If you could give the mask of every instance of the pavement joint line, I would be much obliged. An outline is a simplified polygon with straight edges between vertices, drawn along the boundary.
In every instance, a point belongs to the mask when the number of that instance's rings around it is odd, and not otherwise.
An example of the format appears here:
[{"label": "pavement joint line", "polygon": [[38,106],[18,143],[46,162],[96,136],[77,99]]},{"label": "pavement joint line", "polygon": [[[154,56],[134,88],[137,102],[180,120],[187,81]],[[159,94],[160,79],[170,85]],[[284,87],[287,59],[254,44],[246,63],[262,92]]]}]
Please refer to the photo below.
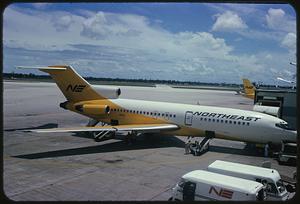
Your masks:
[{"label": "pavement joint line", "polygon": [[152,200],[162,194],[173,188],[171,185],[167,185],[167,186],[171,186],[170,187],[161,192],[160,192],[151,198],[149,199]]}]

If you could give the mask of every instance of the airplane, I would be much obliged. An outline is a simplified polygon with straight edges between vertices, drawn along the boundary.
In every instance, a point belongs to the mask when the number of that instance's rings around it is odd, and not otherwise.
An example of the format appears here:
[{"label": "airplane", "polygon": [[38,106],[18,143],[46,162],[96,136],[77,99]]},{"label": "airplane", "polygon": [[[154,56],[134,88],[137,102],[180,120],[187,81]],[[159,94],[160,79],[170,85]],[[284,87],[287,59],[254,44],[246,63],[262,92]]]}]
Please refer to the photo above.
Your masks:
[{"label": "airplane", "polygon": [[286,82],[291,84],[295,84],[295,81],[287,80],[280,77],[277,77],[278,80]]},{"label": "airplane", "polygon": [[251,99],[254,99],[255,95],[255,93],[256,87],[249,81],[251,80],[246,79],[242,79],[243,81],[243,89],[237,91],[237,95],[238,94]]},{"label": "airplane", "polygon": [[[29,67],[19,66],[16,68],[34,68],[49,74],[56,83],[67,100],[59,104],[61,108],[81,114],[90,118],[88,125],[83,127],[49,128],[51,129],[31,129],[30,132],[42,133],[75,132],[93,132],[95,140],[104,138],[109,133],[123,132],[128,131],[127,138],[135,138],[138,134],[151,133],[159,133],[162,135],[176,135],[181,136],[204,137],[197,147],[201,148],[208,147],[209,141],[213,138],[217,138],[264,144],[279,144],[283,141],[296,141],[297,134],[296,130],[291,129],[286,121],[273,116],[257,112],[230,108],[162,102],[116,98],[112,99],[104,97],[99,90],[97,91],[70,66],[66,65],[56,65],[44,67]],[[97,125],[100,121],[102,125]]]},{"label": "airplane", "polygon": [[[281,77],[277,77],[277,81],[278,80],[288,83],[292,84],[294,86],[292,88],[294,89],[295,88],[296,80],[296,74],[295,74],[292,76],[293,80],[288,80]],[[291,65],[297,66],[298,65],[294,62],[290,62]]]}]

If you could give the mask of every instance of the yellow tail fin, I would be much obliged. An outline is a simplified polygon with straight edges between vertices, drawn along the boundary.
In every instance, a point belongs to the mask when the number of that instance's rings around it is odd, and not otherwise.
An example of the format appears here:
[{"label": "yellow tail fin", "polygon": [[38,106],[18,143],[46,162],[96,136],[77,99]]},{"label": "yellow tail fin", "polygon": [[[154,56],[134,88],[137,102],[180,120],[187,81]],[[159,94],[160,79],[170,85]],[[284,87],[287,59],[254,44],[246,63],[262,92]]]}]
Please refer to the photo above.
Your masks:
[{"label": "yellow tail fin", "polygon": [[246,95],[254,95],[255,93],[255,86],[247,79],[243,79],[243,83],[244,89]]},{"label": "yellow tail fin", "polygon": [[102,96],[93,89],[90,84],[77,73],[71,66],[63,65],[53,65],[55,66],[41,67],[16,67],[18,68],[22,68],[22,69],[26,68],[33,69],[31,68],[38,69],[44,72],[49,73],[52,78],[60,89],[66,98],[69,102],[75,102],[91,100],[105,99],[106,98]]}]

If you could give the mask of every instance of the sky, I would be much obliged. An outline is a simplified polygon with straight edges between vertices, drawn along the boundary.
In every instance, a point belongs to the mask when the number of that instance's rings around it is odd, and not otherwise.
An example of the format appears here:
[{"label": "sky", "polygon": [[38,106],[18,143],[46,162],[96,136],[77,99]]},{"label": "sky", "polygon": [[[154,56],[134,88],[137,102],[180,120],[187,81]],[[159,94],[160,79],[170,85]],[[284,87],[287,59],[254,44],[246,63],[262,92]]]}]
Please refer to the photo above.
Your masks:
[{"label": "sky", "polygon": [[[288,4],[254,4],[220,3],[15,3],[6,7],[3,16],[3,72],[30,73],[28,71],[16,70],[14,66],[43,66],[63,64],[71,65],[80,74],[85,77],[91,77],[166,80],[171,80],[220,83],[242,83],[241,78],[248,78],[252,81],[266,84],[281,85],[287,85],[283,82],[279,82],[276,78],[280,77],[291,80],[297,69],[289,62],[296,62],[296,14],[294,8]],[[29,71],[38,75],[43,73],[36,71]]]}]

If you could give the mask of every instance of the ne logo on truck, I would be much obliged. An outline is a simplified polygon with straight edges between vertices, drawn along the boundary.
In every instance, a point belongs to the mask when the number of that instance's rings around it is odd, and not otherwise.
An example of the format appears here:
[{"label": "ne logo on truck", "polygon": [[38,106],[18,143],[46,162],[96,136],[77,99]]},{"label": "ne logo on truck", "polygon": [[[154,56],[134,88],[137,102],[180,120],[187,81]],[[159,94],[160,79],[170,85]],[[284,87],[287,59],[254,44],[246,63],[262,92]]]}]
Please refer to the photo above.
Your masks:
[{"label": "ne logo on truck", "polygon": [[231,199],[233,194],[233,191],[232,191],[225,189],[221,188],[219,192],[216,188],[215,188],[212,186],[209,191],[209,194],[213,194],[211,193],[213,192],[217,195],[221,197],[222,197],[226,198]]},{"label": "ne logo on truck", "polygon": [[87,85],[76,85],[72,86],[70,83],[67,87],[66,91],[72,90],[70,91],[75,92],[82,92],[83,90],[86,86]]}]

